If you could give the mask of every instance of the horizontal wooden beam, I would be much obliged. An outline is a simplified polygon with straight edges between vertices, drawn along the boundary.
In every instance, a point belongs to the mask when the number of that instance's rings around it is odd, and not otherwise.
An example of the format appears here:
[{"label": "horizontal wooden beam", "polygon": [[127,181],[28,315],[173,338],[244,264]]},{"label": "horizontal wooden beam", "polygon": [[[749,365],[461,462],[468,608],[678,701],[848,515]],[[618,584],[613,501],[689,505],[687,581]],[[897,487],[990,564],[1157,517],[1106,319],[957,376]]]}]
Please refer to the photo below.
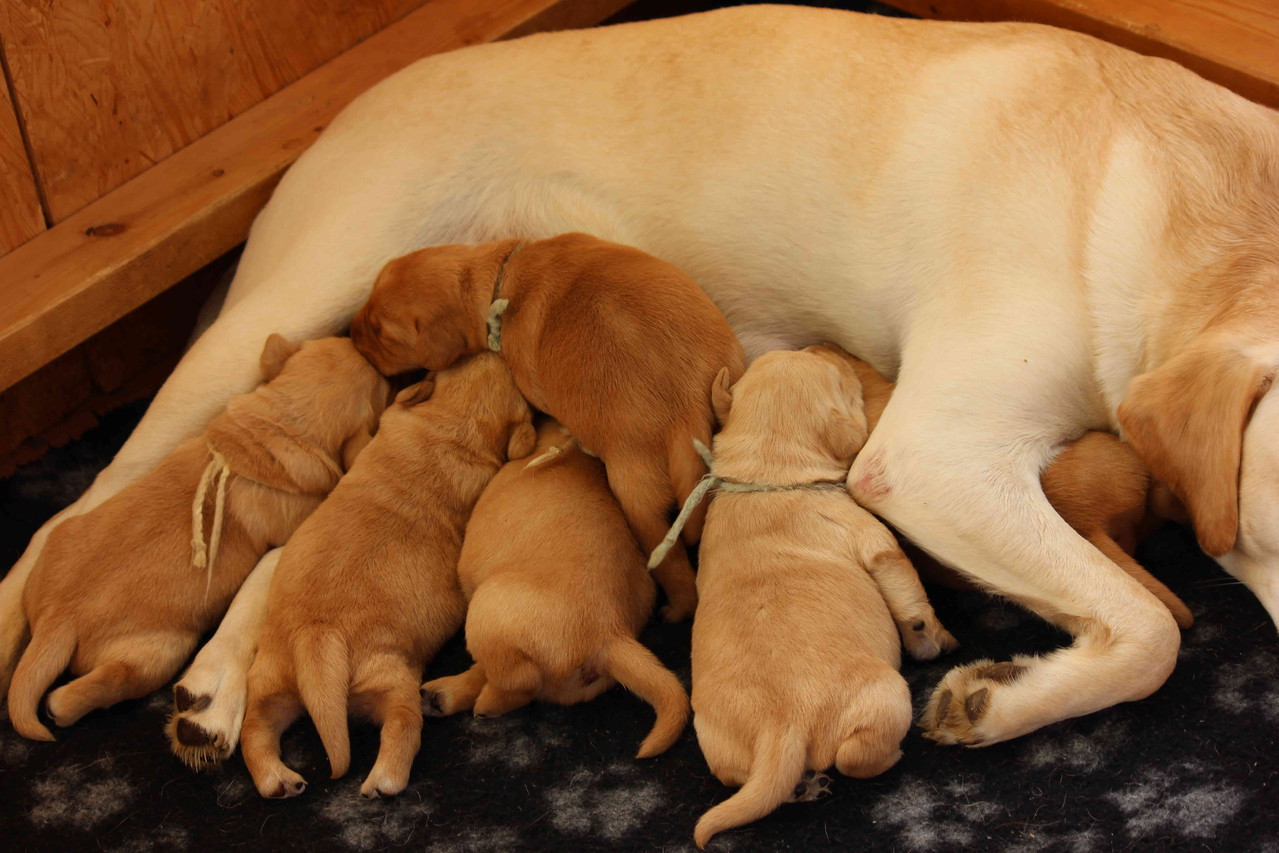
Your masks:
[{"label": "horizontal wooden beam", "polygon": [[1023,21],[1050,24],[1090,34],[1141,53],[1170,59],[1258,103],[1279,109],[1279,3],[1274,0],[881,0],[889,5],[923,17],[973,21]]},{"label": "horizontal wooden beam", "polygon": [[347,103],[378,81],[422,57],[473,44],[544,30],[594,25],[626,5],[626,0],[434,0],[324,65],[0,259],[0,390],[7,388],[241,242],[284,171]]}]

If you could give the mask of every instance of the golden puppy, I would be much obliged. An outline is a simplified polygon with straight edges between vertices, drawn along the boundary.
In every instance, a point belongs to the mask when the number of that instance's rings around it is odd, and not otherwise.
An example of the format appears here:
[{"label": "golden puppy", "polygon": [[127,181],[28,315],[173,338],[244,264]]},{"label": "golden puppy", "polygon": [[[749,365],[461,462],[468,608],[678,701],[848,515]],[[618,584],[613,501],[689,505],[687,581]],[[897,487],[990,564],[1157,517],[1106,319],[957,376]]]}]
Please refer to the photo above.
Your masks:
[{"label": "golden puppy", "polygon": [[458,567],[462,590],[467,599],[466,638],[475,665],[463,674],[429,681],[422,686],[423,712],[435,717],[473,708],[476,716],[496,716],[538,699],[565,705],[591,700],[618,682],[656,708],[657,722],[639,749],[638,757],[648,757],[666,751],[683,730],[688,718],[688,697],[676,678],[636,638],[650,616],[656,592],[643,556],[609,488],[603,464],[585,453],[560,425],[549,419],[540,427],[535,460],[507,463],[481,497],[468,524]]},{"label": "golden puppy", "polygon": [[[685,500],[706,470],[691,441],[709,443],[714,423],[708,391],[718,372],[726,367],[733,382],[743,370],[743,350],[722,314],[690,278],[673,266],[641,251],[581,234],[566,234],[552,239],[528,242],[509,240],[475,246],[454,245],[430,248],[391,261],[380,274],[369,300],[352,323],[353,340],[377,367],[388,375],[413,368],[443,369],[461,356],[491,348],[501,351],[522,393],[533,406],[552,415],[605,463],[609,484],[646,554],[665,537],[671,503]],[[692,615],[696,605],[696,584],[684,550],[675,547],[654,571],[670,602],[662,614],[672,622]],[[699,512],[685,529],[685,541],[697,542],[703,515]]]},{"label": "golden puppy", "polygon": [[[811,799],[826,777],[806,773],[834,765],[844,774],[861,778],[883,773],[901,757],[899,746],[912,721],[911,696],[898,668],[902,641],[915,658],[928,658],[958,645],[936,618],[918,578],[889,529],[853,501],[843,486],[851,461],[868,436],[857,376],[845,360],[822,346],[797,352],[773,351],[758,358],[731,391],[724,382],[714,388],[715,409],[724,429],[715,439],[714,471],[726,484],[709,506],[700,553],[700,605],[692,631],[693,705],[698,740],[711,770],[723,783],[742,786],[740,791],[705,814],[695,828],[695,842],[702,848],[715,833],[763,817],[793,795]],[[730,491],[735,483],[782,487],[757,491]]]},{"label": "golden puppy", "polygon": [[248,704],[241,739],[242,755],[262,796],[289,797],[305,791],[305,781],[280,761],[280,734],[306,709],[323,740],[335,779],[349,767],[348,711],[368,717],[382,726],[379,757],[360,791],[366,798],[399,793],[406,786],[411,764],[419,748],[422,714],[418,690],[424,666],[462,623],[465,607],[457,579],[457,562],[467,518],[485,486],[507,460],[527,455],[536,443],[529,409],[499,356],[483,353],[401,392],[356,466],[287,544],[272,581],[259,649],[248,675]]},{"label": "golden puppy", "polygon": [[[1182,630],[1193,626],[1193,615],[1181,599],[1132,558],[1149,505],[1162,515],[1176,518],[1175,499],[1165,490],[1153,488],[1150,473],[1129,445],[1110,433],[1092,431],[1066,446],[1040,477],[1045,495],[1064,521],[1157,597],[1169,610]],[[828,344],[851,362],[861,381],[868,428],[873,430],[893,393],[894,385],[866,363]],[[924,567],[934,562],[929,558],[921,562]],[[947,574],[954,574],[948,569],[938,567]]]},{"label": "golden puppy", "polygon": [[78,678],[50,693],[47,708],[56,725],[69,726],[91,710],[148,694],[168,681],[191,653],[200,635],[214,624],[260,556],[283,543],[333,488],[370,436],[387,401],[389,385],[345,338],[329,338],[295,346],[272,334],[261,355],[264,384],[252,393],[233,398],[202,436],[183,443],[153,471],[89,513],[69,519],[52,534],[24,592],[24,605],[33,637],[15,673],[9,696],[10,717],[17,732],[31,739],[54,739],[37,717],[39,699],[67,665]]}]

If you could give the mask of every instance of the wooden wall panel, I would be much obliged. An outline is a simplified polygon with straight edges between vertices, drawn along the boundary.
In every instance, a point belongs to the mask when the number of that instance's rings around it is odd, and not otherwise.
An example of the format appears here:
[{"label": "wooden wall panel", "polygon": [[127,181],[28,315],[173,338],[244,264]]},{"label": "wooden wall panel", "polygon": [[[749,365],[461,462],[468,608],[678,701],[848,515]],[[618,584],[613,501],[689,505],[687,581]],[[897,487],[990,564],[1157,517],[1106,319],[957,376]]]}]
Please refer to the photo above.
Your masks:
[{"label": "wooden wall panel", "polygon": [[1027,21],[1049,24],[1085,32],[1139,52],[1175,60],[1195,72],[1257,102],[1279,108],[1279,0],[881,0],[887,4],[924,17],[978,21]]},{"label": "wooden wall panel", "polygon": [[30,0],[0,3],[0,21],[16,95],[27,122],[37,172],[54,222],[61,220],[419,6],[424,0]]},{"label": "wooden wall panel", "polygon": [[15,112],[5,82],[0,79],[0,256],[44,231],[44,221],[33,176],[30,167]]}]

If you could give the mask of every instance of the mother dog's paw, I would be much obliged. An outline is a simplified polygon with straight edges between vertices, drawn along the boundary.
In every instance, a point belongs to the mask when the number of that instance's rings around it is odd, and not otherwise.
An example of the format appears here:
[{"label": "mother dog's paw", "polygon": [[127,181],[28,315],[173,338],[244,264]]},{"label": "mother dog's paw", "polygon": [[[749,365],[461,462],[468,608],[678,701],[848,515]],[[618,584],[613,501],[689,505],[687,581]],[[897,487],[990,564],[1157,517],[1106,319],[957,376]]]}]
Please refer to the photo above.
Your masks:
[{"label": "mother dog's paw", "polygon": [[943,745],[979,746],[1004,739],[1005,735],[991,729],[990,716],[1001,691],[1024,675],[1033,664],[1033,658],[1019,656],[1012,661],[998,662],[983,660],[952,669],[935,688],[920,721],[925,737]]},{"label": "mother dog's paw", "polygon": [[169,718],[166,731],[173,753],[194,771],[216,766],[231,756],[237,746],[245,709],[246,690],[242,678],[219,678],[211,683],[189,673],[174,688],[175,711]]}]

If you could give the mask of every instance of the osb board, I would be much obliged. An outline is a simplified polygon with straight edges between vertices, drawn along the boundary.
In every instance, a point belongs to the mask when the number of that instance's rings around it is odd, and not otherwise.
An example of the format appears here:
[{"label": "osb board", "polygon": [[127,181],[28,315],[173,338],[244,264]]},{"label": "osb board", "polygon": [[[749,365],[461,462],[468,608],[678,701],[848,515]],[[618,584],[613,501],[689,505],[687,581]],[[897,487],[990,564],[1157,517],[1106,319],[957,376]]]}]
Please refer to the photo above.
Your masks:
[{"label": "osb board", "polygon": [[44,221],[34,180],[22,138],[18,120],[6,86],[0,79],[0,256],[44,231]]},{"label": "osb board", "polygon": [[36,167],[54,223],[66,217],[421,5],[424,0],[28,0],[0,4],[0,23],[15,91],[28,127]]},{"label": "osb board", "polygon": [[550,28],[591,26],[627,4],[620,0],[434,0],[103,197],[0,261],[0,390],[5,389],[244,240],[249,226],[281,175],[341,108],[371,85],[423,56],[472,44]]},{"label": "osb board", "polygon": [[1254,101],[1279,108],[1279,0],[883,0],[891,5],[920,16],[971,21],[1019,20],[1050,24],[1088,33],[1146,54],[1172,59]]}]

